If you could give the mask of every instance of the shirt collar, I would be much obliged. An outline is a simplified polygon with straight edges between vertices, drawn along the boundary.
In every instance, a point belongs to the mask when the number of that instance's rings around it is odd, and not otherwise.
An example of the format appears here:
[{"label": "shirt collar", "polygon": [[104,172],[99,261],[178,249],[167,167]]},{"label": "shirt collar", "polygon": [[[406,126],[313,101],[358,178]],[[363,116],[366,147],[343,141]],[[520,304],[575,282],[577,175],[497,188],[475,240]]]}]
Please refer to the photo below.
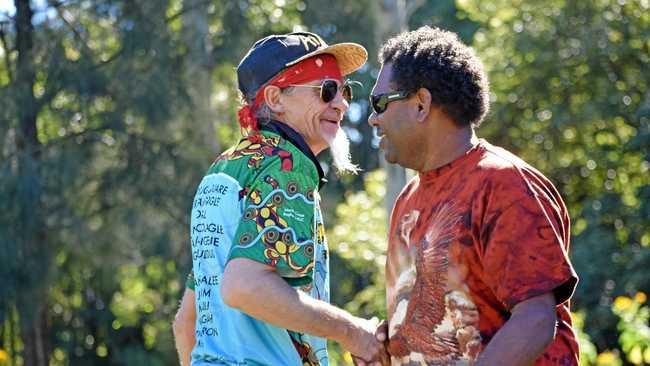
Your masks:
[{"label": "shirt collar", "polygon": [[278,134],[295,146],[313,162],[317,170],[319,179],[319,190],[327,180],[325,179],[323,170],[318,160],[307,144],[302,136],[296,131],[286,124],[276,120],[271,120],[266,123],[260,123],[260,129]]}]

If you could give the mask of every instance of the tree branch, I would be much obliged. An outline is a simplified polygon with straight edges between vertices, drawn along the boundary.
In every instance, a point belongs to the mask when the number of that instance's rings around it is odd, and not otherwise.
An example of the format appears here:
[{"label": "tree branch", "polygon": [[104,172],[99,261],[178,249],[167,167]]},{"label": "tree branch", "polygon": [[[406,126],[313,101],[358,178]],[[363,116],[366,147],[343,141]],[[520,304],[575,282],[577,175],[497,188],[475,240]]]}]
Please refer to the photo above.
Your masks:
[{"label": "tree branch", "polygon": [[[47,149],[64,143],[69,140],[77,137],[102,131],[110,129],[112,126],[109,124],[106,125],[86,130],[79,132],[70,134],[62,137],[58,139],[51,140],[50,142],[41,144],[33,151],[37,153],[41,153]],[[16,151],[7,156],[0,166],[1,169],[5,164],[9,164],[11,160],[16,159],[30,152],[24,151]]]},{"label": "tree branch", "polygon": [[76,28],[72,21],[66,17],[64,11],[66,11],[64,7],[64,3],[59,1],[49,0],[48,3],[51,6],[56,9],[58,15],[73,33],[77,39],[81,42],[85,51],[91,54],[92,49],[88,46],[88,42]]},{"label": "tree branch", "polygon": [[118,50],[106,60],[94,65],[93,68],[97,69],[98,68],[105,66],[114,61],[123,53],[124,48],[121,48]]},{"label": "tree branch", "polygon": [[[73,32],[75,36],[83,45],[84,50],[90,54],[92,53],[92,49],[88,46],[87,42],[81,34],[75,27],[70,20],[66,18],[65,14],[63,12],[65,5],[69,5],[69,3],[65,3],[62,1],[48,0],[48,4],[56,9],[59,16]],[[122,54],[123,50],[122,47],[106,60],[96,64],[92,67],[97,68],[102,67],[114,61],[118,56]]]}]

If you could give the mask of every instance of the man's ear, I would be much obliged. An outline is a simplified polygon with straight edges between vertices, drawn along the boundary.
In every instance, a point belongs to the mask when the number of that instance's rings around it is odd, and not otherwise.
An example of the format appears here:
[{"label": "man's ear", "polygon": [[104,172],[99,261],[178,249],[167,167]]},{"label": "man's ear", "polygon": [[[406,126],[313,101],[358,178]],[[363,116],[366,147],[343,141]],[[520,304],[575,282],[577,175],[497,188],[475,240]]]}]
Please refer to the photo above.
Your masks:
[{"label": "man's ear", "polygon": [[265,102],[272,112],[276,114],[283,113],[284,111],[284,106],[281,100],[281,90],[278,86],[270,85],[265,88],[263,93]]},{"label": "man's ear", "polygon": [[419,88],[415,95],[415,98],[418,105],[417,121],[422,122],[426,120],[430,112],[432,98],[431,94],[429,90],[425,88]]}]

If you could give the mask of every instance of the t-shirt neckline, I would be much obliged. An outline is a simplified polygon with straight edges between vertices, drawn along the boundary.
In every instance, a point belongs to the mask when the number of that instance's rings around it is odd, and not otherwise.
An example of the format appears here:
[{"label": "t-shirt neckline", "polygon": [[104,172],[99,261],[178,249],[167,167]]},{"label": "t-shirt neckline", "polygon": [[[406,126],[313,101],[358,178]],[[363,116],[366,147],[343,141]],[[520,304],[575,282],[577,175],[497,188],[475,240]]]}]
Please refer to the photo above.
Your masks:
[{"label": "t-shirt neckline", "polygon": [[444,165],[434,169],[427,171],[418,173],[419,178],[424,181],[429,180],[435,179],[447,174],[466,162],[470,160],[475,156],[477,156],[476,152],[485,150],[485,143],[486,143],[484,139],[478,139],[478,142],[463,154],[450,162]]}]

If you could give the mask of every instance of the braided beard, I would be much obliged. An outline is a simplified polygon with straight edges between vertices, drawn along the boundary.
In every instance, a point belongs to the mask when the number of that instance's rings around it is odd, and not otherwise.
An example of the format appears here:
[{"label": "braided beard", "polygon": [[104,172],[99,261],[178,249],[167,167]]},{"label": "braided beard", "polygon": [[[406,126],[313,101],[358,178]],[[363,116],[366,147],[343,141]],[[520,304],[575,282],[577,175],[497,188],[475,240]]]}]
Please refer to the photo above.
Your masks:
[{"label": "braided beard", "polygon": [[339,128],[334,138],[327,141],[330,148],[330,152],[333,158],[333,164],[339,175],[349,173],[356,174],[360,171],[359,167],[351,161],[350,148],[350,142],[342,127]]}]

